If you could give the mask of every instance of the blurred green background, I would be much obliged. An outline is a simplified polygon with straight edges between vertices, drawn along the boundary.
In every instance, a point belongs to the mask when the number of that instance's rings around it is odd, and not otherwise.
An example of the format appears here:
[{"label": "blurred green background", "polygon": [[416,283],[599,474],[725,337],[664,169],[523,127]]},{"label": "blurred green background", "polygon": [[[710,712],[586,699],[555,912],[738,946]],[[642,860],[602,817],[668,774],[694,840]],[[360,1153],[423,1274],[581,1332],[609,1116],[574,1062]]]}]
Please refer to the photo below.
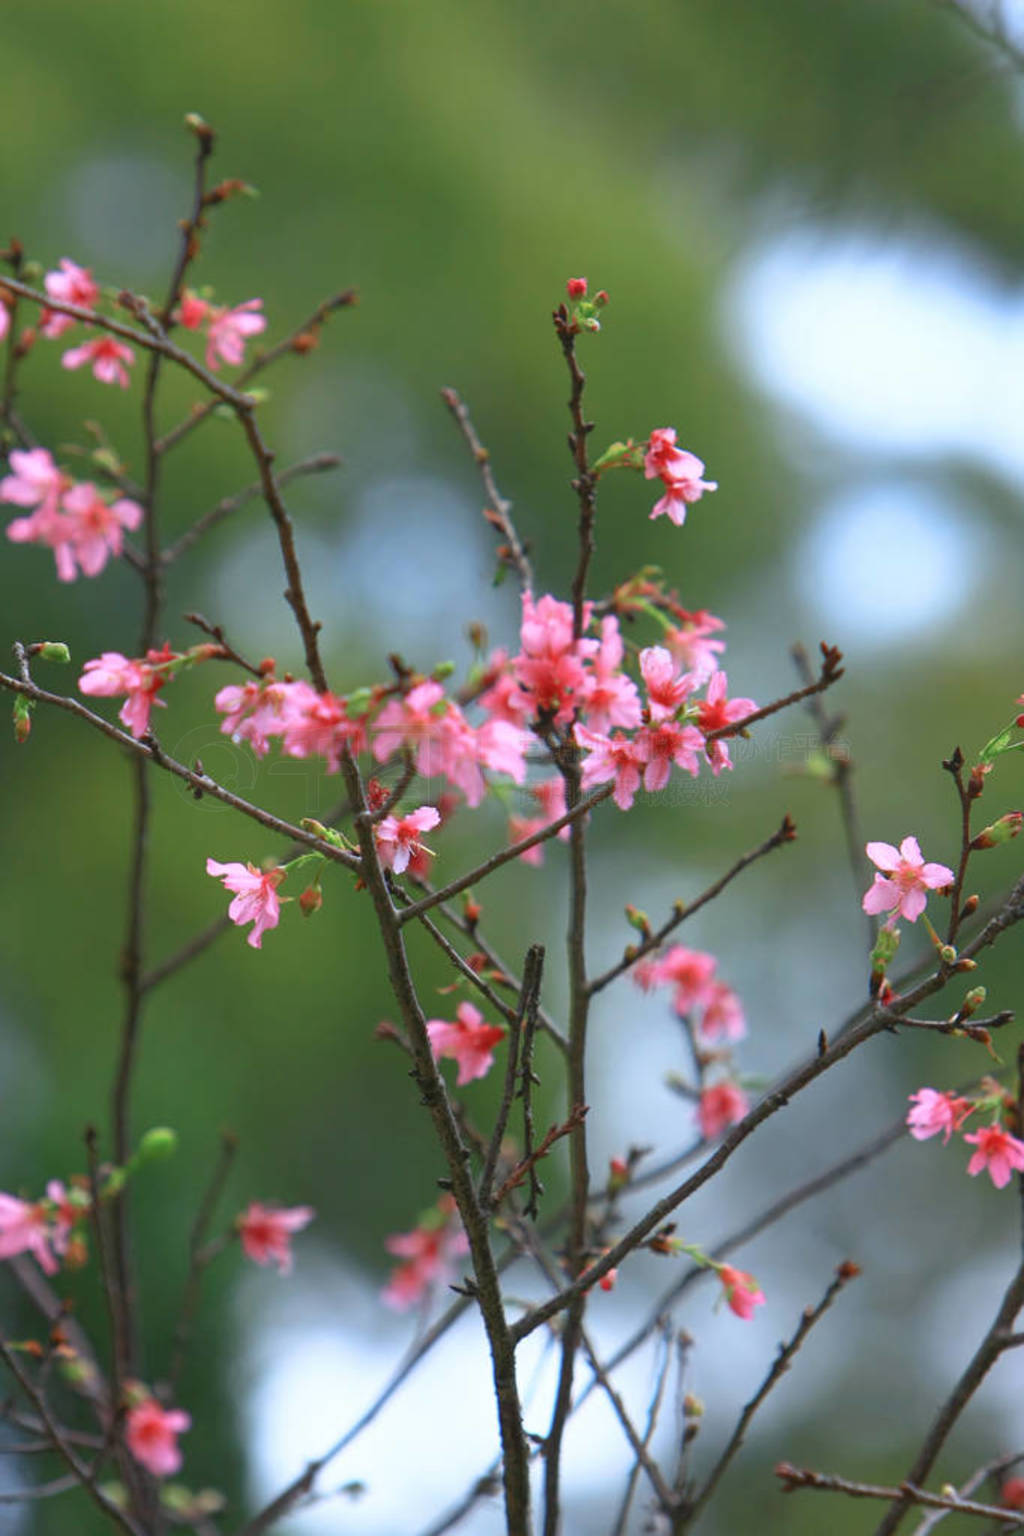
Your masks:
[{"label": "blurred green background", "polygon": [[[673,423],[722,488],[691,511],[684,531],[648,519],[650,487],[616,476],[603,488],[594,591],[658,563],[687,603],[726,618],[731,690],[765,700],[794,686],[790,641],[842,645],[850,670],[834,698],[855,763],[865,836],[894,841],[914,830],[929,858],[954,862],[954,799],[939,764],[959,740],[969,754],[1004,722],[1021,687],[1019,394],[1012,359],[1024,242],[1020,83],[1005,62],[944,9],[921,0],[639,0],[634,6],[392,0],[40,4],[5,13],[4,225],[47,268],[69,255],[106,283],[162,296],[191,177],[184,113],[199,110],[220,136],[214,175],[244,177],[262,193],[215,212],[196,276],[230,304],[261,295],[276,340],[333,290],[356,284],[360,306],[334,317],[317,352],[279,365],[262,418],[282,463],[334,449],[344,466],[290,492],[332,678],[341,690],[382,678],[394,647],[416,668],[472,659],[464,625],[482,618],[495,644],[515,642],[513,584],[494,592],[478,479],[437,393],[452,384],[464,394],[535,557],[541,590],[568,591],[575,534],[564,368],[548,320],[569,275],[611,292],[603,333],[583,347],[596,445]],[[318,1208],[300,1248],[292,1328],[344,1329],[349,1290],[371,1300],[387,1271],[382,1241],[434,1200],[440,1166],[399,1057],[372,1034],[391,1006],[366,905],[338,878],[308,925],[291,909],[257,956],[234,929],[154,996],[146,1014],[134,1123],[175,1125],[180,1155],[140,1180],[136,1201],[150,1378],[160,1377],[183,1279],[186,1232],[223,1126],[241,1138],[224,1219],[252,1198]],[[862,1506],[776,1495],[770,1467],[779,1458],[879,1481],[898,1478],[949,1382],[973,1349],[1013,1261],[1014,1200],[964,1180],[952,1153],[906,1146],[742,1256],[776,1304],[751,1330],[710,1318],[710,1291],[694,1290],[678,1321],[714,1343],[694,1357],[710,1455],[783,1336],[847,1255],[864,1263],[866,1276],[785,1385],[701,1531],[856,1532],[874,1528]],[[27,1193],[82,1166],[82,1127],[105,1120],[121,1007],[117,978],[130,812],[129,766],[69,718],[38,715],[27,747],[0,738],[5,879],[0,886],[0,1186]],[[802,767],[813,727],[797,716],[765,731],[726,784],[594,818],[595,969],[619,954],[627,899],[659,916],[793,814],[802,837],[681,936],[716,953],[752,1018],[745,1069],[768,1076],[835,1027],[864,994],[865,936],[833,798]],[[274,1355],[302,1353],[279,1324],[277,1276],[248,1275],[234,1250],[208,1276],[205,1311],[180,1394],[195,1419],[184,1476],[224,1488],[237,1515],[354,1419],[411,1335],[412,1323],[381,1321],[376,1362],[325,1408],[312,1384],[275,1403]],[[688,1239],[712,1242],[759,1204],[899,1115],[913,1087],[959,1083],[988,1065],[961,1044],[885,1040],[781,1119],[684,1226]],[[172,573],[165,629],[172,646],[191,644],[187,607],[224,622],[239,646],[301,669],[270,531],[254,502]],[[599,1010],[590,1126],[599,1156],[656,1133],[663,1152],[687,1142],[685,1111],[660,1082],[683,1059],[663,1009],[624,987]],[[204,858],[257,860],[278,850],[247,823],[156,778],[146,942],[158,961],[224,910]],[[63,638],[79,661],[110,648],[135,654],[141,595],[129,569],[59,587],[45,551],[5,545],[0,563],[3,639]],[[174,687],[157,727],[166,746],[293,818],[327,812],[337,790],[304,764],[258,764],[216,734],[206,672]],[[87,445],[83,419],[100,419],[137,474],[139,398],[57,370],[55,348],[41,343],[23,371],[22,411],[41,443]],[[292,1520],[287,1529],[416,1532],[484,1468],[486,1450],[427,1499],[412,1448],[432,1418],[429,1399],[395,1445],[393,1473],[414,1492],[403,1517],[379,1515],[387,1473],[353,1449],[337,1473],[370,1484],[364,1502]],[[550,943],[549,1004],[557,1012],[564,881],[560,848],[543,874],[509,868],[487,896],[487,924],[511,961],[535,938]],[[161,520],[167,538],[253,475],[234,427],[213,420],[169,462]],[[1024,1439],[1024,1420],[995,1392],[965,1423],[943,1472],[954,1479]],[[605,1532],[616,1487],[580,1452],[566,1530]],[[947,429],[899,370],[917,354],[929,386],[980,377],[971,411]],[[97,1530],[92,1511],[58,1501],[0,1511],[0,1532]],[[447,876],[505,835],[498,815],[447,832],[437,873]],[[645,1259],[607,1308],[611,1343],[668,1276]],[[1020,941],[1013,934],[983,972],[996,1007],[1014,1005]],[[1020,867],[1015,847],[985,856],[983,895],[1005,888]],[[1012,757],[990,788],[993,817],[1020,796]],[[428,996],[448,979],[435,954],[413,939]],[[71,1282],[83,1317],[103,1328],[88,1274]],[[801,360],[833,367],[830,416]],[[873,366],[845,369],[840,343],[863,352],[876,326]],[[161,408],[170,425],[194,397],[175,381]],[[283,1411],[298,1439],[267,1470]],[[897,274],[888,289],[857,286],[880,266]],[[38,667],[43,682],[71,692],[74,676]],[[499,1529],[484,1506],[462,1528]],[[483,1119],[489,1089],[467,1095]]]}]

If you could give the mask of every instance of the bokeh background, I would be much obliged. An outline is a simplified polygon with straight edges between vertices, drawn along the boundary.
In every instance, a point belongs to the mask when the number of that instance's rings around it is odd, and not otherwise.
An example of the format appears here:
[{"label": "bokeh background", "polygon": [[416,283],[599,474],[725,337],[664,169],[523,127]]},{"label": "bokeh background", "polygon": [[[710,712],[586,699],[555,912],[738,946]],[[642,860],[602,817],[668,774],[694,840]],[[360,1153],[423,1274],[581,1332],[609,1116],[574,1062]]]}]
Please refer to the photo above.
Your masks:
[{"label": "bokeh background", "polygon": [[[849,672],[830,702],[843,710],[865,835],[895,842],[912,830],[930,858],[954,862],[956,807],[940,762],[959,741],[969,755],[1008,718],[1021,687],[1024,95],[1012,65],[943,7],[920,0],[637,0],[632,6],[472,0],[251,0],[244,6],[43,0],[4,14],[3,226],[48,267],[67,254],[107,282],[161,295],[191,180],[184,112],[200,110],[220,134],[217,174],[243,176],[262,192],[215,215],[198,275],[228,303],[263,296],[274,340],[334,289],[357,284],[361,303],[334,319],[318,352],[280,365],[263,414],[281,463],[333,449],[344,466],[290,493],[331,675],[342,689],[380,678],[395,648],[415,667],[470,663],[469,619],[508,644],[517,622],[512,582],[495,592],[478,480],[437,392],[455,384],[467,399],[548,590],[566,592],[575,543],[563,370],[548,319],[569,275],[611,292],[604,332],[585,347],[597,445],[672,423],[722,486],[677,529],[648,519],[650,487],[623,475],[603,487],[595,590],[657,563],[688,602],[726,618],[731,689],[765,700],[795,685],[790,642],[841,644]],[[136,1201],[150,1376],[160,1377],[184,1277],[186,1232],[225,1126],[241,1140],[223,1221],[252,1198],[317,1206],[291,1282],[245,1266],[234,1249],[213,1268],[180,1398],[194,1416],[183,1479],[226,1490],[229,1528],[357,1418],[414,1337],[418,1321],[381,1308],[385,1239],[434,1201],[439,1162],[398,1055],[373,1037],[390,1006],[366,907],[339,878],[312,923],[291,912],[255,955],[234,929],[151,998],[138,1077],[136,1123],[176,1126],[180,1153],[139,1182]],[[778,1391],[702,1532],[865,1532],[877,1511],[775,1490],[778,1459],[895,1481],[992,1314],[1018,1244],[1014,1195],[964,1178],[961,1151],[906,1143],[742,1252],[770,1298],[752,1325],[712,1311],[714,1285],[694,1288],[676,1320],[697,1338],[689,1382],[708,1408],[695,1461],[705,1468],[787,1332],[847,1256],[865,1272]],[[128,765],[67,718],[38,715],[28,747],[1,738],[0,1187],[28,1192],[83,1165],[82,1127],[105,1119],[121,1009],[117,979],[130,807]],[[808,767],[814,726],[796,714],[761,730],[728,780],[594,820],[594,965],[620,953],[627,899],[658,917],[793,814],[802,836],[681,932],[686,943],[715,951],[752,1020],[742,1068],[766,1078],[810,1048],[864,996],[866,935],[833,796]],[[486,1469],[493,1440],[487,1367],[476,1325],[466,1325],[324,1481],[367,1487],[291,1518],[287,1530],[415,1536]],[[988,1065],[963,1044],[885,1037],[782,1115],[680,1219],[685,1238],[712,1244],[768,1200],[899,1117],[913,1088],[959,1084]],[[662,1080],[686,1061],[667,1008],[623,982],[597,1010],[591,1120],[595,1164],[634,1140],[677,1151],[690,1137],[689,1111]],[[187,645],[186,607],[224,623],[239,646],[301,667],[270,528],[254,503],[179,566],[170,584],[166,638]],[[277,850],[245,822],[157,780],[147,942],[159,960],[224,909],[203,860],[258,859]],[[46,552],[10,545],[0,552],[2,639],[64,638],[79,662],[105,648],[134,652],[140,591],[127,568],[59,588]],[[325,813],[337,790],[302,763],[256,765],[211,725],[210,676],[178,684],[158,725],[167,747],[292,816]],[[22,409],[42,443],[87,445],[82,420],[97,417],[135,468],[139,399],[57,371],[54,351],[40,346],[24,373]],[[565,884],[559,847],[543,873],[509,867],[487,893],[487,922],[510,958],[538,939],[551,945],[547,1001],[557,1013]],[[567,1531],[607,1531],[629,1457],[595,1395],[569,1438]],[[170,462],[162,518],[169,536],[253,475],[232,426],[213,420]],[[990,1381],[950,1446],[944,1477],[1024,1445],[1019,1366],[1011,1356]],[[642,1257],[595,1307],[594,1336],[609,1351],[671,1278],[670,1261]],[[60,1501],[0,1508],[0,1531],[38,1536],[97,1529],[92,1511]],[[450,874],[505,834],[496,810],[445,835],[437,872]],[[1019,1000],[1020,939],[1013,934],[982,973],[996,1007]],[[527,1358],[529,1428],[544,1432],[550,1379],[539,1349]],[[979,859],[980,893],[995,896],[1020,870],[1015,845]],[[1020,800],[1018,768],[1006,758],[988,791],[993,816]],[[653,1382],[650,1355],[624,1374],[638,1414]],[[0,1275],[7,1332],[31,1327],[12,1283]],[[476,1536],[501,1529],[497,1505],[484,1501],[459,1528]],[[84,1320],[103,1326],[88,1275],[69,1282]],[[432,954],[414,945],[428,993],[448,980]],[[167,391],[168,423],[192,400],[184,385]],[[560,1106],[552,1062],[543,1063],[550,1114]],[[466,1094],[483,1119],[489,1088]],[[670,1405],[660,1449],[679,1428]]]}]

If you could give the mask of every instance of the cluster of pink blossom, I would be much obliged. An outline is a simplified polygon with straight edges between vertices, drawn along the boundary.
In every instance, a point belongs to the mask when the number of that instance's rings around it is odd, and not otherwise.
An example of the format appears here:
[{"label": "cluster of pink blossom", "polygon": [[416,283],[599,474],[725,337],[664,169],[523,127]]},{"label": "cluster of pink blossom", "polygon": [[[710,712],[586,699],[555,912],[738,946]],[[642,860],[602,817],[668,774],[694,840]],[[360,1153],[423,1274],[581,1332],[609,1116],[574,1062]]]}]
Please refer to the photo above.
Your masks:
[{"label": "cluster of pink blossom", "polygon": [[452,1278],[456,1260],[469,1252],[469,1246],[453,1197],[447,1194],[440,1197],[437,1206],[424,1215],[417,1227],[406,1233],[394,1234],[384,1241],[387,1251],[402,1261],[395,1267],[382,1294],[383,1302],[397,1310],[406,1310],[427,1298],[432,1290]]},{"label": "cluster of pink blossom", "polygon": [[267,322],[261,311],[262,299],[253,299],[232,307],[217,306],[191,291],[186,291],[175,318],[187,330],[197,330],[206,326],[206,366],[213,371],[217,370],[221,361],[232,367],[240,366],[244,361],[244,349],[248,339],[263,332]]},{"label": "cluster of pink blossom", "polygon": [[[942,1133],[944,1143],[948,1143],[951,1133],[960,1132],[967,1118],[978,1109],[991,1104],[991,1099],[973,1101],[949,1091],[941,1092],[924,1086],[910,1097],[911,1107],[906,1118],[911,1136],[917,1140],[924,1140]],[[1011,1134],[1001,1125],[998,1116],[992,1123],[964,1136],[964,1141],[976,1148],[966,1168],[971,1177],[987,1170],[995,1187],[1002,1190],[1009,1182],[1013,1171],[1024,1172],[1024,1142]]]},{"label": "cluster of pink blossom", "polygon": [[[130,381],[127,369],[135,364],[133,349],[110,335],[103,335],[65,351],[62,356],[62,367],[71,370],[90,365],[96,381],[128,388]],[[49,298],[58,303],[74,305],[84,310],[93,310],[100,297],[100,290],[89,269],[82,268],[68,258],[61,258],[58,269],[45,273],[44,285]],[[44,307],[40,317],[40,334],[46,339],[57,339],[79,323],[75,318]]]},{"label": "cluster of pink blossom", "polygon": [[722,1075],[710,1082],[702,1082],[697,1102],[697,1120],[702,1136],[709,1141],[743,1119],[749,1107],[749,1098],[730,1073],[728,1047],[746,1035],[746,1020],[739,997],[727,984],[716,978],[717,960],[713,955],[674,944],[653,959],[641,959],[633,968],[634,981],[646,991],[658,986],[671,986],[673,1009],[682,1018],[693,1021],[696,1050],[703,1066],[716,1065]]},{"label": "cluster of pink blossom", "polygon": [[441,821],[441,813],[434,806],[423,806],[402,816],[386,815],[375,825],[374,832],[379,856],[383,866],[400,875],[409,869],[414,859],[433,856],[433,851],[420,841],[421,834],[437,827]]},{"label": "cluster of pink blossom", "polygon": [[34,510],[27,516],[17,518],[7,526],[7,537],[15,542],[41,544],[54,552],[58,578],[65,582],[74,580],[79,572],[92,578],[102,571],[110,557],[122,554],[124,529],[133,530],[142,523],[142,506],[127,497],[108,502],[91,482],[74,483],[55,463],[48,450],[38,448],[10,453],[11,472],[0,481],[0,501]]},{"label": "cluster of pink blossom", "polygon": [[765,1304],[766,1298],[751,1275],[726,1264],[714,1266],[723,1287],[724,1299],[732,1312],[743,1320],[751,1320],[756,1306]]},{"label": "cluster of pink blossom", "polygon": [[864,911],[873,915],[888,912],[886,927],[892,928],[900,915],[913,923],[924,910],[929,890],[943,891],[952,886],[955,877],[952,870],[941,864],[924,862],[916,837],[904,837],[898,849],[885,842],[871,842],[866,845],[867,855],[882,873],[876,874],[872,885],[865,894],[862,903]]}]

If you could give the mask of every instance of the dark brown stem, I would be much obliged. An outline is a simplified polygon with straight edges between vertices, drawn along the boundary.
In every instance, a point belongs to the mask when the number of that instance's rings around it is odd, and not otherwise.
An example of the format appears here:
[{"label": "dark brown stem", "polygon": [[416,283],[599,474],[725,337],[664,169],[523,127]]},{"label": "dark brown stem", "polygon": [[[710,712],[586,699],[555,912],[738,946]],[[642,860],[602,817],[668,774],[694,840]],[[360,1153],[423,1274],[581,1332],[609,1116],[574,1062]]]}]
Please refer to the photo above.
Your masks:
[{"label": "dark brown stem", "polygon": [[956,747],[950,759],[943,761],[943,766],[953,779],[956,787],[961,813],[961,847],[950,902],[950,916],[947,932],[947,944],[954,945],[960,924],[963,887],[971,851],[971,834],[970,823],[973,798],[963,780],[963,757],[960,748]]},{"label": "dark brown stem", "polygon": [[787,1463],[780,1463],[774,1471],[782,1484],[782,1491],[787,1494],[804,1488],[842,1494],[850,1498],[882,1500],[900,1499],[905,1509],[918,1506],[996,1520],[1010,1528],[1019,1527],[1024,1519],[1019,1512],[962,1499],[956,1495],[932,1494],[908,1481],[897,1487],[860,1483],[841,1477],[798,1468]]}]

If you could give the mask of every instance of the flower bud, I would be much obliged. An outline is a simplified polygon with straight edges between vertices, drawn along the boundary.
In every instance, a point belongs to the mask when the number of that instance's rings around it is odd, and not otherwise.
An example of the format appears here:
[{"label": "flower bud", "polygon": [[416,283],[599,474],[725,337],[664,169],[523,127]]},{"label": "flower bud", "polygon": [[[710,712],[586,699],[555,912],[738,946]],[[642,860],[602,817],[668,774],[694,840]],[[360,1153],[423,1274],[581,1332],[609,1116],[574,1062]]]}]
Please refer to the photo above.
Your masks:
[{"label": "flower bud", "polygon": [[609,1188],[613,1193],[620,1190],[629,1182],[629,1169],[626,1161],[618,1157],[612,1157],[609,1164]]},{"label": "flower bud", "polygon": [[38,654],[42,660],[55,663],[66,664],[71,661],[71,654],[68,646],[62,642],[45,641],[40,643]]},{"label": "flower bud", "polygon": [[968,1017],[974,1012],[986,1001],[987,991],[984,986],[978,986],[968,991],[964,999],[960,1012],[960,1018]]},{"label": "flower bud", "polygon": [[308,917],[320,909],[323,903],[322,892],[319,885],[314,884],[306,888],[299,897],[299,904],[302,914]]},{"label": "flower bud", "polygon": [[574,278],[567,281],[566,288],[569,299],[576,299],[585,298],[587,291],[587,278]]},{"label": "flower bud", "polygon": [[986,849],[1008,842],[1018,835],[1024,822],[1024,813],[1018,810],[1005,814],[994,823],[986,827],[973,838],[970,844],[971,851]]},{"label": "flower bud", "polygon": [[31,702],[22,695],[17,695],[14,702],[13,713],[14,732],[16,743],[23,744],[28,738],[31,731]]},{"label": "flower bud", "polygon": [[140,1163],[148,1161],[159,1161],[170,1157],[177,1150],[178,1138],[176,1131],[168,1127],[151,1127],[143,1136],[139,1144],[136,1160]]}]

